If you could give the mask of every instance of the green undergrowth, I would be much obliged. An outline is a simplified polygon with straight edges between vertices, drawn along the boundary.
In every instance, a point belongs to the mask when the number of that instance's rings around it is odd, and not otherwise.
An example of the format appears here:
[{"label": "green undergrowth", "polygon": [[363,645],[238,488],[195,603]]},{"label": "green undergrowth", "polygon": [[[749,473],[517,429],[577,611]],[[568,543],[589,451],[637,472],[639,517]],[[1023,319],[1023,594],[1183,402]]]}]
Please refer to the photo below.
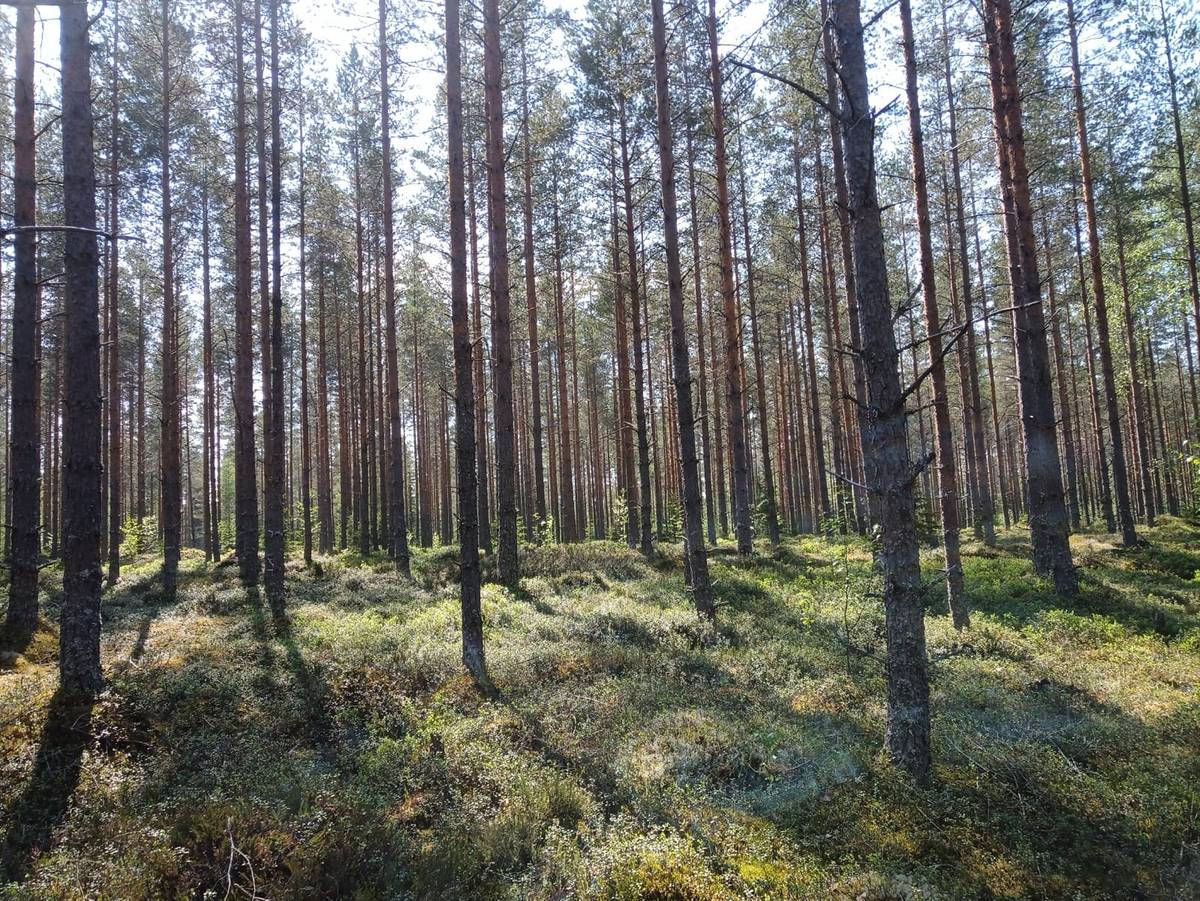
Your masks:
[{"label": "green undergrowth", "polygon": [[1200,527],[1168,519],[1133,550],[1116,549],[1107,535],[1073,539],[1084,573],[1080,597],[1063,603],[1031,572],[1025,540],[1013,531],[994,550],[967,542],[965,563],[973,626],[957,634],[948,621],[935,551],[926,552],[936,775],[928,789],[914,788],[882,756],[884,705],[882,617],[868,546],[858,540],[795,539],[743,561],[724,543],[711,558],[720,609],[716,627],[699,622],[682,587],[679,547],[664,547],[652,561],[608,542],[524,550],[520,591],[484,586],[485,638],[497,696],[484,699],[460,669],[455,555],[450,550],[416,551],[413,582],[398,578],[388,561],[349,553],[289,569],[287,613],[279,617],[235,572],[186,555],[176,603],[162,604],[153,559],[133,560],[105,599],[103,651],[109,687],[95,705],[81,708],[55,695],[56,597],[46,596],[46,622],[23,652],[0,657],[0,837],[9,898],[694,899],[759,898],[1189,898],[1200,888]]}]

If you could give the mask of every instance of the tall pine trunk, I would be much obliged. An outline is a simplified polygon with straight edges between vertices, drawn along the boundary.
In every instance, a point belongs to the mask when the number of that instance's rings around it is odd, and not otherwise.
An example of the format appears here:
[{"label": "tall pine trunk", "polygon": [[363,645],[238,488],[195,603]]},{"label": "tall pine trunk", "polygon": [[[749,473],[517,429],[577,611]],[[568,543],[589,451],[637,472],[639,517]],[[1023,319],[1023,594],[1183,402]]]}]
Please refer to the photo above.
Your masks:
[{"label": "tall pine trunk", "polygon": [[[929,373],[933,388],[935,440],[937,445],[939,514],[941,520],[947,599],[955,627],[961,629],[970,625],[964,594],[963,573],[960,549],[957,464],[951,427],[945,361],[947,349],[938,307],[923,133],[917,80],[918,76],[910,0],[899,0],[906,77],[906,85],[920,262],[921,282],[930,364]],[[969,321],[964,327],[971,328]]]},{"label": "tall pine trunk", "polygon": [[734,520],[739,555],[748,555],[753,551],[749,490],[749,467],[745,433],[740,343],[741,335],[734,280],[731,213],[729,195],[721,65],[718,49],[715,0],[709,0],[707,30],[710,58],[710,74],[713,105],[713,119],[720,254],[721,282],[724,318],[724,347],[728,436],[732,459],[732,485]]},{"label": "tall pine trunk", "polygon": [[38,581],[40,548],[40,484],[41,450],[39,420],[39,294],[37,282],[36,236],[32,230],[36,220],[35,97],[34,87],[35,67],[34,43],[35,11],[30,5],[17,9],[16,36],[16,66],[14,82],[14,224],[19,230],[14,237],[14,258],[11,354],[12,368],[10,425],[11,531],[9,550],[10,577],[6,629],[8,641],[17,646],[25,645],[36,627],[38,615]]},{"label": "tall pine trunk", "polygon": [[95,201],[95,173],[88,8],[83,2],[60,6],[60,54],[62,78],[61,124],[63,177],[64,268],[63,437],[63,588],[60,635],[60,685],[65,694],[93,696],[103,687],[100,652],[102,566],[101,561],[102,511],[101,402],[97,221]]},{"label": "tall pine trunk", "polygon": [[840,109],[849,217],[852,229],[854,270],[862,365],[866,394],[862,439],[867,482],[877,499],[879,537],[876,558],[882,575],[887,637],[887,747],[892,760],[919,782],[927,782],[930,771],[930,711],[921,580],[913,488],[914,474],[907,446],[905,397],[900,383],[875,172],[875,124],[870,105],[859,0],[833,0],[830,19],[843,93]]},{"label": "tall pine trunk", "polygon": [[170,9],[168,0],[163,0],[160,7],[161,23],[161,101],[160,116],[161,180],[161,215],[163,290],[162,401],[160,452],[162,506],[160,520],[163,537],[163,596],[168,601],[173,601],[176,593],[181,535],[180,422],[178,340],[178,318],[175,285],[171,143],[172,129],[172,71],[170,61]]},{"label": "tall pine trunk", "polygon": [[455,429],[460,555],[460,593],[462,624],[462,661],[478,683],[485,684],[487,679],[480,594],[481,579],[478,540],[480,507],[476,495],[477,491],[474,367],[468,307],[465,181],[464,177],[460,21],[459,0],[445,0],[447,122],[448,130],[451,289],[455,387]]},{"label": "tall pine trunk", "polygon": [[1035,569],[1053,580],[1059,595],[1074,594],[1079,588],[1068,539],[1068,522],[1058,455],[1044,312],[1042,308],[1025,153],[1021,101],[1014,49],[1010,0],[985,0],[984,16],[991,76],[1001,182],[1012,195],[1006,220],[1013,298],[1013,326],[1018,365],[1018,380],[1024,436],[1028,510]]},{"label": "tall pine trunk", "polygon": [[488,198],[489,249],[495,396],[494,407],[498,521],[498,574],[502,583],[515,587],[519,579],[519,564],[517,551],[516,470],[514,451],[514,419],[509,277],[505,185],[505,164],[507,156],[503,118],[501,26],[499,0],[484,0],[484,72]]},{"label": "tall pine trunk", "polygon": [[711,620],[716,617],[709,574],[702,516],[699,466],[697,456],[689,353],[684,318],[683,281],[678,235],[675,167],[667,61],[667,39],[662,0],[652,0],[652,26],[657,114],[657,126],[662,192],[663,223],[667,265],[668,297],[671,325],[672,368],[679,422],[679,461],[682,477],[683,520],[688,572],[693,601],[699,614]]}]

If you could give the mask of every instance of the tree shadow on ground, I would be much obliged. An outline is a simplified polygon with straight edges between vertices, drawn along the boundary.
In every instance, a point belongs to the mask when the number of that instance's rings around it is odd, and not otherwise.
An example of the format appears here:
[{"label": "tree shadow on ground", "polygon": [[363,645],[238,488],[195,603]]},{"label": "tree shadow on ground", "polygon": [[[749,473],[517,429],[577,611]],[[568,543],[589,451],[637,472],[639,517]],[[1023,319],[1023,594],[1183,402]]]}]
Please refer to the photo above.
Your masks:
[{"label": "tree shadow on ground", "polygon": [[49,849],[55,832],[64,821],[80,777],[83,756],[92,739],[91,725],[94,702],[64,693],[61,689],[52,696],[34,760],[33,770],[24,790],[6,813],[7,829],[0,852],[0,869],[10,881],[19,882],[28,873],[34,858]]}]

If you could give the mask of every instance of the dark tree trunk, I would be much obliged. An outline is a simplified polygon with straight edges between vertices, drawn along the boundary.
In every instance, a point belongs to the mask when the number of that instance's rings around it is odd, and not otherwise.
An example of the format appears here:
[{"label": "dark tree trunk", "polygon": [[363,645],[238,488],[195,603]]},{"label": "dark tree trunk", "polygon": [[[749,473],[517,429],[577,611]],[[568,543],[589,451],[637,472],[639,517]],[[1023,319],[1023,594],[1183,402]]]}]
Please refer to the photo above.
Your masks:
[{"label": "dark tree trunk", "polygon": [[1125,546],[1133,546],[1137,540],[1130,500],[1123,433],[1119,413],[1110,336],[1093,179],[1091,165],[1086,115],[1081,78],[1075,13],[1073,0],[1067,0],[1069,33],[1070,37],[1075,110],[1079,139],[1079,154],[1089,245],[1089,258],[1096,311],[1097,335],[1106,412],[1112,443],[1112,470],[1115,493],[1117,523]]},{"label": "dark tree trunk", "polygon": [[218,464],[216,457],[219,441],[216,432],[215,412],[216,392],[213,352],[210,256],[210,236],[208,183],[206,172],[201,189],[201,223],[203,392],[202,401],[203,439],[202,467],[203,471],[203,488],[202,492],[204,537],[203,543],[207,560],[216,561],[220,556],[218,504],[215,488],[215,474]]},{"label": "dark tree trunk", "polygon": [[284,603],[285,545],[284,498],[286,478],[283,362],[281,273],[282,269],[281,246],[282,179],[281,166],[281,87],[279,81],[279,45],[278,0],[268,0],[270,5],[271,106],[270,117],[271,221],[270,350],[265,359],[270,361],[270,392],[264,392],[266,437],[265,460],[264,532],[265,586],[269,601],[278,609]]},{"label": "dark tree trunk", "polygon": [[[946,571],[945,578],[948,602],[955,628],[962,629],[970,625],[965,599],[959,534],[958,485],[953,433],[951,427],[946,372],[944,360],[947,350],[937,298],[931,224],[922,127],[917,81],[918,77],[910,0],[899,0],[906,75],[906,88],[911,145],[922,291],[930,362],[930,377],[933,388],[935,437],[938,463],[938,497]],[[971,328],[969,321],[964,327]]]},{"label": "dark tree trunk", "polygon": [[317,284],[317,362],[317,489],[318,549],[323,554],[332,554],[334,543],[331,464],[330,405],[328,383],[328,364],[326,342],[325,283],[324,255],[318,259]]},{"label": "dark tree trunk", "polygon": [[559,455],[561,512],[560,520],[562,540],[567,543],[577,541],[580,536],[576,520],[574,475],[572,461],[572,443],[570,431],[569,400],[567,382],[567,351],[564,304],[563,253],[562,229],[557,193],[553,203],[554,254],[555,276],[554,284],[556,353],[555,357],[558,388],[558,407],[560,411],[560,432]]},{"label": "dark tree trunk", "polygon": [[690,216],[697,351],[697,388],[699,396],[700,418],[700,430],[703,452],[703,479],[708,542],[715,546],[717,539],[709,416],[708,409],[704,314],[703,309],[703,266],[700,250],[700,230],[696,182],[695,159],[691,126],[685,128],[686,138]]},{"label": "dark tree trunk", "polygon": [[490,283],[493,319],[495,452],[497,469],[498,543],[497,565],[500,579],[505,585],[516,586],[520,577],[517,550],[516,473],[514,451],[512,362],[505,182],[506,147],[503,122],[501,26],[499,0],[484,0],[484,75],[488,190]]},{"label": "dark tree trunk", "polygon": [[[122,441],[120,398],[119,303],[119,241],[113,239],[108,244],[108,260],[106,352],[106,393],[108,424],[108,568],[107,581],[110,586],[116,583],[120,574],[120,556],[123,537],[123,513],[121,501]],[[119,68],[120,6],[118,0],[114,0],[112,45],[111,88],[108,232],[114,236],[118,233],[120,204],[119,163]]]},{"label": "dark tree trunk", "polygon": [[867,483],[877,498],[880,536],[875,556],[882,574],[887,636],[887,748],[894,762],[919,782],[927,782],[930,774],[930,711],[921,581],[913,489],[914,474],[907,447],[905,397],[901,390],[879,207],[875,184],[875,122],[871,111],[858,0],[833,0],[831,22],[843,92],[841,110],[848,203],[847,212],[851,224],[862,361],[867,400],[862,437]]},{"label": "dark tree trunk", "polygon": [[728,181],[721,65],[718,50],[715,0],[709,0],[707,27],[710,58],[710,73],[713,102],[713,117],[722,294],[723,298],[726,394],[729,440],[732,458],[732,485],[734,520],[739,554],[748,555],[753,551],[749,490],[749,467],[745,433],[740,344],[741,334],[734,281],[732,230]]},{"label": "dark tree trunk", "polygon": [[[1071,528],[1077,532],[1080,527],[1080,498],[1078,485],[1077,458],[1074,436],[1072,410],[1068,392],[1067,367],[1061,335],[1059,312],[1054,278],[1047,279],[1047,288],[1051,321],[1051,336],[1056,376],[1060,420],[1062,424],[1064,455],[1068,492],[1067,497]],[[1048,268],[1053,268],[1049,232],[1044,215],[1042,222],[1044,250]]]},{"label": "dark tree trunk", "polygon": [[300,294],[299,328],[300,356],[300,408],[301,430],[300,446],[301,460],[300,488],[303,526],[303,558],[306,566],[311,566],[313,561],[313,539],[311,498],[312,464],[310,425],[309,368],[307,309],[306,182],[304,142],[304,106],[300,107],[299,159],[299,258]]},{"label": "dark tree trunk", "polygon": [[540,365],[540,345],[538,335],[538,316],[534,253],[532,175],[533,162],[529,127],[528,76],[524,40],[521,49],[522,75],[522,143],[523,205],[523,263],[530,365],[533,472],[535,509],[535,518],[528,518],[527,527],[539,535],[547,514],[544,461]]},{"label": "dark tree trunk", "polygon": [[[473,412],[475,423],[475,443],[477,478],[479,543],[482,551],[490,553],[492,549],[489,476],[487,449],[487,398],[484,364],[486,349],[483,335],[479,272],[475,195],[475,185],[472,153],[467,151],[467,194],[470,249],[470,283],[473,324],[472,342],[473,354],[473,377],[475,393],[475,407]],[[527,529],[530,520],[526,509]]]},{"label": "dark tree trunk", "polygon": [[637,439],[640,506],[638,511],[639,543],[642,553],[649,555],[652,550],[651,524],[652,512],[650,469],[650,447],[647,423],[645,391],[645,370],[640,288],[633,218],[633,188],[631,172],[630,145],[625,101],[622,96],[619,107],[620,142],[626,247],[627,279],[630,302],[630,316],[633,326],[633,405]]},{"label": "dark tree trunk", "polygon": [[[12,372],[10,425],[11,483],[11,533],[9,547],[10,581],[6,625],[7,639],[17,647],[25,645],[36,628],[38,616],[38,581],[40,550],[40,479],[41,455],[39,416],[38,321],[40,317],[35,232],[19,231],[14,237],[14,260],[11,352]],[[34,55],[35,9],[25,5],[17,10],[16,37],[16,66],[14,82],[14,226],[31,229],[36,223],[36,193]]]},{"label": "dark tree trunk", "polygon": [[388,548],[395,561],[397,571],[408,576],[410,567],[403,479],[403,456],[401,450],[402,423],[400,414],[396,314],[395,310],[392,164],[390,118],[390,96],[387,24],[387,0],[379,0],[379,37],[383,185],[384,289],[383,296],[385,327],[386,385],[388,469],[387,485],[389,534]]},{"label": "dark tree trunk", "polygon": [[683,520],[687,566],[693,600],[699,614],[711,620],[716,617],[709,575],[701,507],[701,494],[692,399],[692,382],[684,316],[683,281],[679,245],[675,169],[667,61],[667,39],[662,0],[652,0],[652,24],[657,111],[657,126],[662,192],[663,221],[667,266],[668,294],[671,324],[672,367],[679,421],[679,463],[682,475]]},{"label": "dark tree trunk", "polygon": [[88,8],[84,3],[71,3],[60,7],[60,54],[62,77],[63,218],[68,230],[64,236],[63,471],[63,589],[60,636],[60,686],[65,694],[92,696],[103,687],[100,653],[101,552],[102,520],[101,398],[97,226]]},{"label": "dark tree trunk", "polygon": [[164,0],[160,6],[161,24],[161,107],[160,112],[162,253],[163,283],[162,400],[162,428],[160,441],[161,503],[160,523],[163,534],[163,596],[169,602],[175,599],[180,554],[182,493],[180,467],[180,431],[178,315],[175,290],[173,204],[171,177],[172,101],[172,71],[170,61],[170,10],[168,0]]},{"label": "dark tree trunk", "polygon": [[234,136],[235,276],[235,352],[234,375],[236,548],[241,579],[247,585],[256,582],[259,574],[258,539],[258,522],[253,390],[253,349],[252,326],[250,220],[246,142],[244,31],[243,0],[235,0],[235,132]]},{"label": "dark tree trunk", "polygon": [[805,366],[808,382],[810,425],[813,448],[815,478],[820,512],[823,517],[828,517],[831,511],[827,477],[827,471],[815,350],[815,332],[813,322],[811,288],[808,267],[808,252],[798,138],[793,145],[793,166],[796,195],[797,236],[804,321],[805,341]]},{"label": "dark tree trunk", "polygon": [[775,483],[770,446],[770,439],[766,398],[766,377],[757,309],[749,217],[749,204],[745,177],[746,165],[739,136],[739,149],[740,194],[746,271],[746,283],[755,371],[755,381],[764,493],[765,512],[769,542],[774,546],[779,544],[780,536]]},{"label": "dark tree trunk", "polygon": [[1018,377],[1024,432],[1028,513],[1036,571],[1052,578],[1059,595],[1074,594],[1079,588],[1068,539],[1068,522],[1057,445],[1044,312],[1041,305],[1041,287],[1037,267],[1019,87],[1013,38],[1010,0],[985,0],[984,14],[991,74],[1001,182],[1011,195],[1011,214],[1006,217],[1006,228],[1010,234],[1010,273],[1013,295],[1013,325],[1018,361]]},{"label": "dark tree trunk", "polygon": [[953,179],[954,211],[961,279],[961,291],[965,332],[969,406],[967,427],[971,429],[975,461],[976,521],[982,534],[984,544],[990,547],[995,545],[995,507],[988,464],[984,431],[975,325],[975,311],[959,153],[956,100],[952,82],[949,36],[945,10],[943,6],[944,69],[948,114],[950,166]]}]

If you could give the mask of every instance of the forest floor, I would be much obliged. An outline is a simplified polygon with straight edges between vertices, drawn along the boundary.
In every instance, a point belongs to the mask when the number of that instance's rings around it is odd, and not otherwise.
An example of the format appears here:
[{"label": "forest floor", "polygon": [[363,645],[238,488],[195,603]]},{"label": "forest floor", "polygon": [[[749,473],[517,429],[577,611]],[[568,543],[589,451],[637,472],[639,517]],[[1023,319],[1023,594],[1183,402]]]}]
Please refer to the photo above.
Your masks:
[{"label": "forest floor", "polygon": [[[103,652],[109,687],[92,708],[73,707],[56,697],[56,599],[47,599],[46,624],[24,654],[0,658],[0,849],[15,881],[0,888],[10,898],[657,898],[1200,898],[1200,525],[1167,519],[1134,551],[1115,550],[1110,536],[1078,535],[1072,543],[1084,575],[1081,596],[1064,604],[1031,574],[1024,536],[1006,532],[996,551],[968,542],[965,564],[974,625],[956,635],[936,583],[929,589],[935,779],[930,789],[914,789],[883,758],[882,616],[863,541],[793,540],[744,562],[722,544],[713,565],[721,605],[716,629],[699,624],[682,589],[678,547],[651,561],[608,542],[524,550],[521,592],[485,587],[486,649],[499,697],[485,701],[461,672],[454,554],[447,549],[416,553],[414,584],[400,580],[384,559],[327,558],[313,571],[290,567],[287,616],[278,617],[227,568],[187,556],[177,603],[161,604],[154,559],[132,561],[105,600]],[[939,558],[929,549],[925,573],[935,581]]]}]

